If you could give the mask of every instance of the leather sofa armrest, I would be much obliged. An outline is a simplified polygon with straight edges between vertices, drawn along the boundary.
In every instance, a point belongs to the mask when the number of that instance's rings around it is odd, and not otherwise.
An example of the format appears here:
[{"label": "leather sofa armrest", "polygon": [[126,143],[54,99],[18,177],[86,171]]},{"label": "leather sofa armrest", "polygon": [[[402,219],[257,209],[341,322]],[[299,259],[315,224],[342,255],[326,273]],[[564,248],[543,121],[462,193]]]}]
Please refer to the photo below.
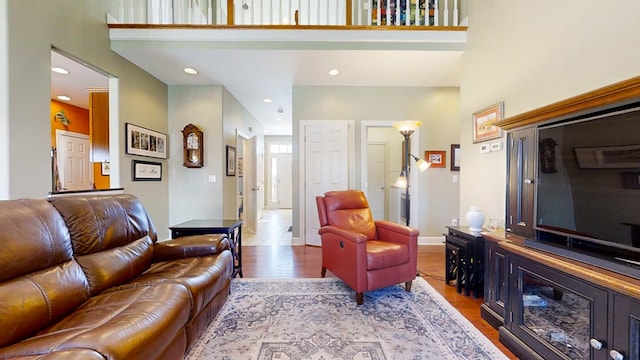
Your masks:
[{"label": "leather sofa armrest", "polygon": [[350,231],[333,226],[324,226],[319,229],[318,232],[321,236],[324,234],[329,233],[338,237],[342,239],[351,241],[355,243],[361,243],[367,241],[366,235],[356,232]]},{"label": "leather sofa armrest", "polygon": [[208,255],[219,254],[226,250],[230,250],[230,244],[226,234],[209,234],[205,235],[199,235],[187,236],[161,242],[157,242],[154,247],[155,251],[154,256],[154,261],[157,262],[190,257],[204,256]]}]

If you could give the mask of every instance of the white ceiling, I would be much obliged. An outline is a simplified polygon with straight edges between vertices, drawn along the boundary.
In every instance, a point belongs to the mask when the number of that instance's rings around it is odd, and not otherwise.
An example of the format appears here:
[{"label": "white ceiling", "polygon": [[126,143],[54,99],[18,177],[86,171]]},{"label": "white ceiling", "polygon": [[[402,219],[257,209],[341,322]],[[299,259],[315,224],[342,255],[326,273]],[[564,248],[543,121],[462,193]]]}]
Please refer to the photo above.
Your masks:
[{"label": "white ceiling", "polygon": [[[466,33],[462,31],[351,31],[301,30],[237,30],[139,29],[110,29],[111,46],[113,50],[168,85],[222,85],[263,125],[265,135],[292,135],[292,90],[294,86],[373,86],[458,87],[460,60],[466,41]],[[199,70],[199,75],[187,75],[182,71],[186,66]],[[333,68],[339,69],[340,75],[331,77],[326,73]],[[274,101],[268,104],[263,102],[264,97]],[[52,76],[52,95],[54,86],[56,76]]]},{"label": "white ceiling", "polygon": [[51,98],[60,101],[63,101],[55,98],[60,95],[70,96],[71,100],[66,102],[85,109],[89,108],[89,91],[94,90],[107,90],[109,81],[107,76],[93,69],[88,65],[81,62],[59,52],[51,50],[51,67],[59,67],[68,70],[70,74],[64,75],[51,71]]}]

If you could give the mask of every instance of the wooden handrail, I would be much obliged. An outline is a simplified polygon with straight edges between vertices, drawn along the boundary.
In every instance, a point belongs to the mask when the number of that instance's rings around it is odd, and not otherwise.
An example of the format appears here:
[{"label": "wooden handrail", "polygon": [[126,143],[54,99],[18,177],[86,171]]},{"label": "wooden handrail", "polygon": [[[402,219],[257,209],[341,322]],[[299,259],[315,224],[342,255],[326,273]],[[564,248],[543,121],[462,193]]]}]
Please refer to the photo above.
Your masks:
[{"label": "wooden handrail", "polygon": [[250,29],[279,30],[301,30],[363,30],[380,31],[380,30],[389,31],[467,31],[467,26],[372,26],[367,26],[353,25],[349,26],[337,25],[211,25],[201,24],[197,25],[183,24],[113,24],[111,23],[107,26],[112,29],[204,29],[227,30]]}]

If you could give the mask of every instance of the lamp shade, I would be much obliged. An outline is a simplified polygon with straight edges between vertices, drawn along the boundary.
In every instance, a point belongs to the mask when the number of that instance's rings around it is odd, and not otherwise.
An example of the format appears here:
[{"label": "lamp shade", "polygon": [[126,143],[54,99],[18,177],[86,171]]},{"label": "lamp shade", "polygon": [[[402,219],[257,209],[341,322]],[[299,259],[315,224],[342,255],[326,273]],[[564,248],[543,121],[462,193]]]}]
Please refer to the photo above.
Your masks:
[{"label": "lamp shade", "polygon": [[409,135],[415,131],[422,123],[421,121],[413,120],[408,120],[404,121],[401,121],[393,123],[392,126],[402,134],[405,135],[405,134]]},{"label": "lamp shade", "polygon": [[417,159],[416,161],[416,165],[420,173],[424,172],[427,168],[428,169],[431,165],[432,164],[422,159]]},{"label": "lamp shade", "polygon": [[400,175],[397,179],[394,185],[395,187],[400,188],[406,188],[407,186],[407,179],[404,173],[404,171],[402,171]]}]

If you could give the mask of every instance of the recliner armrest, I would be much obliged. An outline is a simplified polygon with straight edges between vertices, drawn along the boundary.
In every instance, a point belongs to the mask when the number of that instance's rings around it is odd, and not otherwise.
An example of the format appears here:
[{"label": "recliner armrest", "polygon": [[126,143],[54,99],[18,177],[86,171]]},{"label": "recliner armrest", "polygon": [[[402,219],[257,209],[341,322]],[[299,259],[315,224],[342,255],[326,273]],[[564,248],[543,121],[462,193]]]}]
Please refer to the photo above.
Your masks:
[{"label": "recliner armrest", "polygon": [[321,236],[326,233],[330,233],[345,240],[349,240],[356,243],[361,243],[367,241],[367,237],[363,234],[356,232],[343,229],[334,226],[328,225],[330,226],[324,226],[319,229],[318,232]]},{"label": "recliner armrest", "polygon": [[230,250],[230,244],[226,234],[208,234],[206,235],[199,235],[187,236],[161,242],[157,242],[154,247],[155,250],[154,257],[155,262],[171,260],[189,257],[193,257],[219,254],[226,250]]},{"label": "recliner armrest", "polygon": [[376,220],[375,222],[378,235],[378,239],[386,241],[399,242],[405,242],[401,240],[407,240],[413,237],[417,238],[419,235],[419,230],[415,228],[384,220]]}]

